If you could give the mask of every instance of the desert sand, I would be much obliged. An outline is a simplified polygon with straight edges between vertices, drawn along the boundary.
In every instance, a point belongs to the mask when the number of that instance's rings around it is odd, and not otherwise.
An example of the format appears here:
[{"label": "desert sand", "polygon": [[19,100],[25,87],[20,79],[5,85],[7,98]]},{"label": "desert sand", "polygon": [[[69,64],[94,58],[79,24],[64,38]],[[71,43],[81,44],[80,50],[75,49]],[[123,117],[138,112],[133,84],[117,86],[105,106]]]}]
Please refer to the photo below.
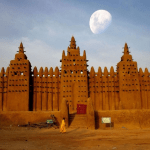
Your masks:
[{"label": "desert sand", "polygon": [[119,129],[112,129],[114,128],[103,130],[104,129],[94,130],[90,130],[78,128],[68,128],[66,133],[63,134],[59,132],[59,129],[49,128],[42,128],[42,129],[30,127],[24,127],[11,126],[7,127],[1,127],[0,130],[0,150],[70,150],[68,149],[73,150],[71,149],[78,150],[150,150],[150,129],[128,129],[124,127]]}]

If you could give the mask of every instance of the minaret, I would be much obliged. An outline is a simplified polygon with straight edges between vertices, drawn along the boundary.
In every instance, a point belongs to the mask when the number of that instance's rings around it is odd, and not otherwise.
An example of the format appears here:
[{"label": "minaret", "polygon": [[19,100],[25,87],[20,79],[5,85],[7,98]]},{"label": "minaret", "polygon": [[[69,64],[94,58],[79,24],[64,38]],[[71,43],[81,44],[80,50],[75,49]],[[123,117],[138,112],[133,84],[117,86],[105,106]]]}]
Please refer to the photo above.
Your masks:
[{"label": "minaret", "polygon": [[127,43],[125,43],[123,55],[121,58],[121,60],[117,65],[117,73],[119,80],[119,91],[120,105],[120,109],[139,109],[141,108],[141,104],[140,89],[138,75],[137,64],[138,63],[132,60],[132,55],[128,54],[130,53],[129,50]]},{"label": "minaret", "polygon": [[67,56],[63,50],[62,56],[61,63],[62,61],[61,79],[61,100],[65,97],[69,106],[69,113],[78,111],[77,110],[77,104],[85,104],[87,103],[88,93],[87,74],[87,65],[86,54],[85,50],[83,56],[80,56],[80,50],[78,46],[76,49],[76,44],[75,39],[72,35],[70,43],[67,50]]},{"label": "minaret", "polygon": [[30,90],[31,70],[31,65],[29,61],[28,59],[27,61],[27,57],[24,53],[24,48],[22,42],[20,44],[19,50],[17,54],[15,54],[15,60],[11,60],[10,63],[9,77],[8,84],[8,93],[7,106],[7,110],[10,111],[28,111],[29,109],[29,104],[30,106],[29,99]]}]

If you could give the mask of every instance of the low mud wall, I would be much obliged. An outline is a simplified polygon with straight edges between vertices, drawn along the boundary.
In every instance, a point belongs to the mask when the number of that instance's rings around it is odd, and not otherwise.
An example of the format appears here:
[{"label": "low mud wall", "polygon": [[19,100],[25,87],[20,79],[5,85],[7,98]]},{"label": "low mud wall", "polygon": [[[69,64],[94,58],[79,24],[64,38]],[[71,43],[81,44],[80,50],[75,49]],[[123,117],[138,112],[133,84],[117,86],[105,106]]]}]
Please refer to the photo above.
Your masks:
[{"label": "low mud wall", "polygon": [[46,120],[51,119],[51,114],[54,114],[58,123],[59,126],[60,122],[60,111],[36,111],[38,112],[34,111],[33,112],[31,111],[8,111],[6,112],[0,112],[0,126],[6,126],[15,125],[19,125],[28,124],[28,122],[33,123],[46,122]]},{"label": "low mud wall", "polygon": [[[95,123],[96,129],[110,129],[110,124],[102,124],[101,122],[101,118],[104,117],[111,117],[111,125],[112,129],[114,128],[135,129],[139,128],[143,129],[146,128],[150,128],[150,110],[144,109],[142,110],[126,110],[100,111],[95,111]],[[29,121],[31,124],[34,123],[44,122],[48,119],[51,119],[51,114],[54,114],[57,120],[58,124],[59,125],[61,121],[60,118],[60,111],[37,111],[17,111],[11,112],[13,111],[9,111],[5,112],[3,111],[1,112],[0,113],[0,126],[20,125],[27,124]]]},{"label": "low mud wall", "polygon": [[120,128],[129,129],[146,128],[150,128],[150,110],[144,109],[140,110],[124,110],[104,111],[95,111],[95,117],[96,125],[96,129],[108,129],[110,128],[110,124],[102,124],[101,119],[103,117],[111,117],[111,127],[114,128]]}]

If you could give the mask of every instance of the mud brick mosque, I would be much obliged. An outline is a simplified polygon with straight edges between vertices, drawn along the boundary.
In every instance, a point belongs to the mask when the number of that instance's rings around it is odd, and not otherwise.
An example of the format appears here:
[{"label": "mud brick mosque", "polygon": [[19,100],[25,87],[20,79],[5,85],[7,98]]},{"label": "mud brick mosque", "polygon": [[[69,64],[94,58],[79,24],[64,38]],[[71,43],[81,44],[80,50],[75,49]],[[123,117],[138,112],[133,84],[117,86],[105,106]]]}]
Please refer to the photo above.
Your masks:
[{"label": "mud brick mosque", "polygon": [[117,110],[146,109],[150,109],[150,74],[147,67],[143,73],[141,67],[138,72],[137,61],[133,61],[132,56],[129,51],[127,43],[125,43],[123,55],[120,62],[117,63],[117,69],[115,73],[113,67],[110,68],[110,72],[105,66],[103,73],[100,66],[96,73],[93,66],[90,71],[87,70],[87,66],[86,51],[84,50],[82,55],[80,55],[80,48],[76,46],[76,42],[74,37],[72,36],[70,43],[70,45],[67,50],[66,55],[64,49],[62,53],[61,66],[61,71],[59,67],[53,68],[44,67],[46,68],[44,69],[41,67],[38,72],[36,65],[32,72],[31,68],[31,64],[27,57],[24,53],[24,48],[22,42],[20,45],[19,50],[17,54],[15,54],[15,59],[10,61],[10,64],[6,71],[2,67],[0,74],[0,112],[17,111],[60,111],[62,106],[62,100],[66,98],[66,103],[69,114],[76,112],[81,113],[84,108],[86,110],[87,100],[90,96],[92,106],[94,111],[106,111]]}]

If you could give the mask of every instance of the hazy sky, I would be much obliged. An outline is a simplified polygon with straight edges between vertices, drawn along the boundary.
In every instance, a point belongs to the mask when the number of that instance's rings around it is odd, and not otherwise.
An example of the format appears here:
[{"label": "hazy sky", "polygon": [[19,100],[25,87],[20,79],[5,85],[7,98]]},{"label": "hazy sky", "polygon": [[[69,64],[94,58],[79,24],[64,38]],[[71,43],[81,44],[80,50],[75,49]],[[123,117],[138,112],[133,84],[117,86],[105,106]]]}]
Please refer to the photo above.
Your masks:
[{"label": "hazy sky", "polygon": [[[38,69],[41,67],[52,67],[61,66],[60,60],[64,49],[66,54],[72,34],[75,37],[76,43],[80,48],[80,54],[83,55],[83,50],[86,50],[87,58],[89,60],[88,65],[88,71],[93,65],[96,72],[99,66],[104,70],[105,65],[109,70],[112,65],[115,71],[117,64],[120,60],[125,42],[127,42],[134,60],[138,62],[138,68],[142,67],[143,71],[147,67],[150,72],[150,1],[148,0],[73,0],[2,0],[0,2],[0,68],[9,66],[10,60],[13,60],[17,51],[21,41],[22,41],[25,48],[26,54],[32,65],[32,70],[36,65]],[[93,34],[90,29],[89,22],[91,15],[97,10],[102,10],[107,10],[112,16],[112,23],[104,33],[100,34]]]}]

